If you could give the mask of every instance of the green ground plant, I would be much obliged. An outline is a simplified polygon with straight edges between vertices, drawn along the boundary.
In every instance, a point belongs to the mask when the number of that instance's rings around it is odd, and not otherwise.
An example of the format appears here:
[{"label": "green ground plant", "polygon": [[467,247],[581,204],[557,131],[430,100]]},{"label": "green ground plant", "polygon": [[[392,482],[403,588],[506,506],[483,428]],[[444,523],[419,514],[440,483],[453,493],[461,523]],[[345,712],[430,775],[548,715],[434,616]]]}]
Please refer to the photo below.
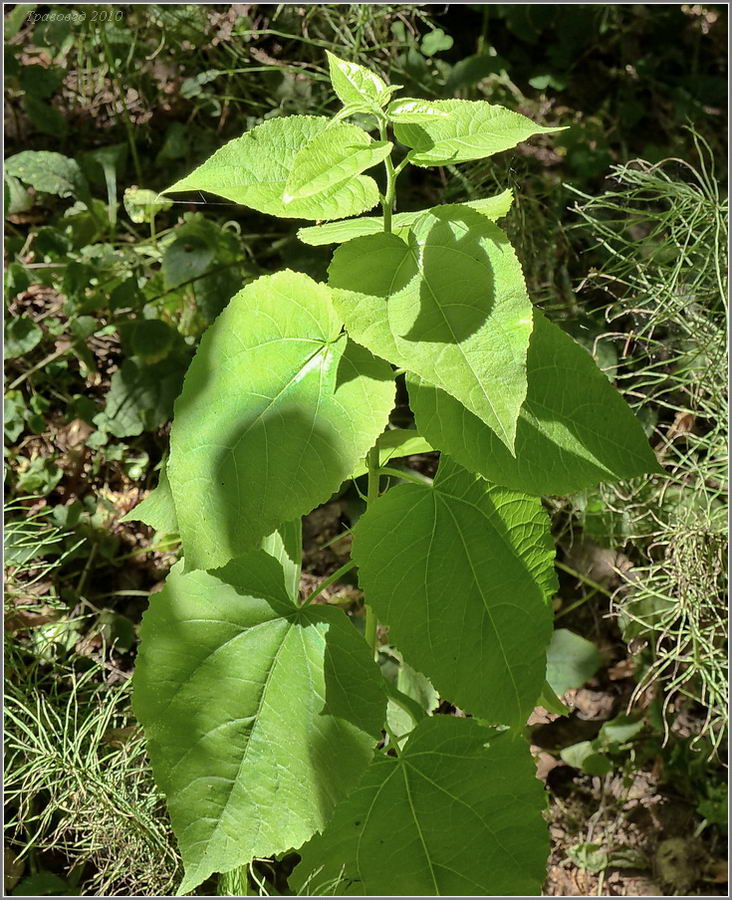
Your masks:
[{"label": "green ground plant", "polygon": [[[726,415],[726,406],[693,395],[700,383],[722,382],[718,371],[701,380],[689,335],[689,365],[674,363],[688,326],[682,306],[657,334],[653,378],[642,375],[645,343],[636,341],[635,297],[654,294],[661,312],[665,304],[661,247],[635,261],[637,285],[603,292],[600,277],[573,292],[591,265],[610,271],[602,245],[585,253],[589,231],[573,230],[569,182],[591,199],[603,192],[608,165],[638,155],[652,164],[669,156],[693,162],[693,141],[683,125],[692,120],[719,160],[725,151],[726,11],[720,6],[372,5],[117,5],[112,16],[90,16],[88,6],[5,8],[6,151],[10,158],[36,150],[60,154],[64,166],[84,174],[66,197],[6,172],[6,496],[6,655],[12,695],[30,711],[20,714],[29,729],[55,728],[54,711],[64,720],[73,675],[98,662],[99,703],[78,702],[77,730],[120,690],[125,717],[129,690],[113,678],[132,672],[141,612],[173,560],[179,537],[118,520],[155,483],[167,446],[172,406],[198,339],[228,299],[255,276],[287,267],[325,282],[331,248],[301,243],[296,220],[281,219],[197,192],[160,203],[156,191],[183,176],[225,141],[277,116],[334,112],[325,49],[370,67],[417,98],[486,100],[516,110],[538,123],[573,127],[486,159],[426,168],[408,165],[399,176],[399,212],[478,200],[510,188],[515,199],[500,225],[517,251],[532,302],[586,348],[635,408],[651,441],[675,472],[670,490],[659,479],[546,499],[563,554],[568,522],[575,535],[621,550],[636,564],[616,602],[629,647],[604,612],[610,592],[576,579],[576,563],[560,558],[559,621],[598,644],[603,657],[576,677],[607,689],[607,654],[634,656],[638,671],[609,687],[628,698],[637,678],[646,688],[633,715],[645,728],[620,750],[595,737],[586,758],[573,757],[574,797],[588,787],[601,758],[630,780],[663,762],[664,783],[696,809],[710,847],[720,836],[726,774],[706,761],[725,731],[725,711],[703,705],[724,693],[723,681],[707,690],[698,671],[674,694],[675,677],[686,679],[708,651],[711,676],[725,675],[723,651],[711,634],[726,574],[715,573],[723,547],[715,476],[704,475],[707,494],[697,503],[706,454],[723,468],[724,433],[709,428]],[[67,830],[56,846],[46,830],[34,847],[14,799],[6,809],[8,846],[35,880],[16,886],[24,893],[151,893],[175,882],[173,854],[159,871],[155,851],[136,853],[151,864],[147,874],[131,863],[129,886],[113,859],[79,861],[99,837],[98,822],[83,803],[75,820],[62,792],[50,794],[28,767],[39,794],[23,806],[25,816],[41,805]],[[306,521],[303,590],[309,592],[348,557],[323,564],[308,548],[312,526],[329,510],[341,509],[339,529],[355,525],[365,506],[366,466],[361,463],[332,500]],[[283,893],[294,854],[228,872],[218,890]],[[379,663],[392,684],[433,713],[434,690],[393,645],[380,645]],[[434,473],[436,454],[387,461],[413,420],[401,374],[383,462],[392,469]],[[646,246],[641,218],[672,202],[625,203],[631,184],[613,186],[615,207],[636,206],[637,227],[623,230],[621,211],[610,213],[625,240],[606,239],[615,261]],[[342,604],[357,627],[363,626],[355,569],[315,598],[332,602],[331,591],[357,598]],[[554,837],[547,893],[561,893],[568,841]],[[565,828],[562,771],[546,779],[553,820]],[[694,331],[709,331],[705,293],[697,282]],[[411,723],[407,712],[389,702],[386,721],[397,736]],[[298,891],[339,893],[341,876],[328,883],[314,874]],[[137,822],[124,814],[113,842],[136,841]],[[699,225],[693,192],[676,217],[682,238],[685,217]],[[426,443],[413,428],[400,452],[420,452]],[[686,271],[710,271],[711,243]],[[597,798],[583,808],[591,830],[604,803]],[[156,800],[158,831],[172,839],[164,806]],[[623,295],[629,314],[605,324],[604,307],[620,312]],[[683,163],[670,161],[662,169],[684,183]],[[658,596],[637,605],[648,578]],[[142,752],[135,760],[131,784],[148,761]],[[670,394],[661,387],[670,370],[678,388]],[[644,830],[649,841],[662,837],[655,823]],[[55,745],[70,754],[74,742],[58,737]],[[350,120],[369,129],[374,119],[357,115]],[[719,194],[725,196],[724,167],[718,166]],[[663,632],[650,626],[664,607]],[[633,893],[633,878],[611,889]],[[687,617],[701,638],[688,639]],[[121,877],[104,883],[107,866]],[[216,891],[213,877],[199,891]]]},{"label": "green ground plant", "polygon": [[[144,739],[130,712],[130,681],[109,681],[110,668],[71,653],[87,616],[69,616],[67,606],[47,585],[79,544],[55,523],[48,509],[25,515],[28,503],[38,498],[25,498],[6,505],[4,542],[6,569],[4,748],[5,824],[6,848],[12,852],[18,884],[5,884],[19,895],[77,895],[83,880],[85,892],[98,895],[171,894],[178,879],[179,860],[163,810],[163,799],[155,785],[146,760]],[[62,878],[46,861],[61,853],[70,861]],[[18,638],[25,633],[30,639],[25,643]]]},{"label": "green ground plant", "polygon": [[[276,117],[230,142],[165,193],[207,192],[275,216],[326,222],[299,230],[305,243],[338,244],[324,284],[291,269],[258,278],[236,295],[203,336],[176,401],[168,459],[156,491],[132,515],[159,529],[179,532],[184,554],[145,615],[135,678],[134,710],[145,730],[155,776],[165,795],[185,867],[181,891],[190,891],[215,872],[228,873],[257,859],[298,849],[302,859],[289,885],[336,883],[365,894],[537,894],[544,878],[547,848],[540,790],[522,728],[538,699],[557,706],[546,680],[554,577],[552,540],[539,497],[660,470],[640,425],[588,353],[531,305],[517,257],[496,221],[510,208],[511,193],[402,214],[395,210],[397,178],[407,166],[457,165],[511,148],[532,135],[557,131],[485,101],[403,99],[374,72],[329,54],[330,78],[343,108],[333,117]],[[367,508],[353,530],[353,557],[327,580],[332,583],[356,567],[365,598],[364,641],[343,612],[315,602],[324,586],[300,598],[301,517],[365,469]],[[380,621],[405,660],[472,718],[435,715],[381,676],[375,662]],[[392,466],[402,445],[442,451],[435,480]],[[388,425],[398,381],[407,388],[417,428],[396,431]],[[363,172],[383,163],[384,188]],[[395,732],[388,704],[407,714]],[[381,215],[353,219],[381,202]]]},{"label": "green ground plant", "polygon": [[657,450],[663,459],[667,476],[620,488],[609,485],[582,501],[580,518],[587,532],[605,545],[629,547],[638,565],[625,575],[625,585],[616,598],[616,609],[626,640],[646,646],[634,700],[655,687],[662,689],[663,721],[667,733],[681,698],[697,703],[703,714],[695,739],[701,747],[718,748],[727,734],[727,467],[728,463],[727,404],[727,279],[728,205],[714,171],[714,160],[708,145],[695,133],[696,157],[694,164],[673,158],[653,164],[641,160],[613,169],[613,187],[597,197],[582,195],[578,209],[584,234],[593,243],[599,266],[586,280],[584,290],[602,296],[609,328],[598,340],[617,346],[615,378],[625,397],[665,423]]}]

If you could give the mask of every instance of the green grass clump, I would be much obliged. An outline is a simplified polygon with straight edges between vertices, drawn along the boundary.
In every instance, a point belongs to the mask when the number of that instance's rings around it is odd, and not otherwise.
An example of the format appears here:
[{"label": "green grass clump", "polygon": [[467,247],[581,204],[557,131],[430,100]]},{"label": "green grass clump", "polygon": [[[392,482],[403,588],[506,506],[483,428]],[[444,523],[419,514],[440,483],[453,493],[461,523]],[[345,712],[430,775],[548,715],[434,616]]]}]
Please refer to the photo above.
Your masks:
[{"label": "green grass clump", "polygon": [[73,617],[54,589],[53,577],[75,545],[69,534],[54,525],[47,507],[28,513],[25,499],[5,506],[6,605],[5,762],[6,844],[32,873],[42,873],[49,861],[53,870],[64,868],[84,895],[166,895],[174,892],[179,879],[179,862],[162,797],[154,783],[145,752],[143,737],[130,712],[130,681],[114,665],[74,653],[82,617]]},{"label": "green grass clump", "polygon": [[623,575],[624,585],[616,596],[616,609],[625,639],[647,644],[634,700],[655,685],[662,689],[666,730],[683,696],[700,705],[702,712],[697,738],[718,747],[728,728],[726,560],[727,382],[727,202],[715,177],[710,149],[694,134],[698,157],[695,164],[672,158],[653,165],[639,160],[613,169],[614,186],[596,199],[580,194],[581,231],[591,236],[598,265],[587,278],[582,288],[601,292],[610,329],[601,339],[614,342],[619,362],[612,372],[619,388],[644,418],[667,476],[618,487],[603,487],[600,497],[637,565]]},{"label": "green grass clump", "polygon": [[177,857],[160,793],[155,787],[146,758],[143,736],[130,715],[128,682],[110,686],[99,680],[104,671],[97,665],[82,673],[69,667],[62,677],[47,678],[34,687],[11,680],[5,692],[5,789],[7,809],[6,840],[20,858],[30,856],[31,864],[46,852],[65,855],[69,867],[82,872],[82,892],[87,895],[171,895],[179,878]]}]

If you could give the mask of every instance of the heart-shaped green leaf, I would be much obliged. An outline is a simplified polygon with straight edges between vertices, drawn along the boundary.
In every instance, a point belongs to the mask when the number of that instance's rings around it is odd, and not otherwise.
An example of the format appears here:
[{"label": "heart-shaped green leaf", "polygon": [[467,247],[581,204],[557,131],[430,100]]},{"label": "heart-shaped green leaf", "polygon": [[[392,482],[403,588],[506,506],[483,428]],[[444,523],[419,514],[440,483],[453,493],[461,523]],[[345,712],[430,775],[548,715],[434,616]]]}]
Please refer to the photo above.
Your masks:
[{"label": "heart-shaped green leaf", "polygon": [[255,281],[238,293],[204,335],[184,381],[183,391],[176,403],[168,470],[187,567],[209,569],[221,566],[247,548],[255,547],[282,522],[296,519],[324,501],[339,487],[383,431],[394,400],[394,383],[390,367],[359,346],[347,341],[327,288],[303,274],[285,271]]},{"label": "heart-shaped green leaf", "polygon": [[442,696],[490,722],[523,725],[541,691],[546,671],[546,649],[551,637],[551,612],[547,600],[556,587],[553,565],[554,549],[545,512],[536,498],[495,486],[464,470],[443,455],[434,485],[401,484],[371,504],[354,529],[353,556],[359,567],[359,581],[379,620],[390,627],[390,637],[412,665],[429,677]]},{"label": "heart-shaped green leaf", "polygon": [[510,450],[513,446],[517,418],[526,393],[526,356],[532,324],[531,308],[519,262],[506,236],[492,221],[465,206],[447,205],[428,211],[413,226],[407,243],[391,233],[356,238],[336,250],[329,272],[329,282],[334,291],[334,301],[351,336],[377,355],[405,368],[448,392],[496,432]]},{"label": "heart-shaped green leaf", "polygon": [[296,607],[286,589],[280,564],[261,550],[243,555],[218,572],[182,574],[180,564],[173,569],[162,592],[153,596],[143,621],[135,679],[134,710],[146,733],[154,773],[168,800],[168,807],[186,870],[180,893],[189,892],[214,872],[226,872],[255,858],[297,847],[326,825],[338,801],[352,788],[367,765],[385,713],[385,696],[378,670],[364,641],[342,612],[318,606]]},{"label": "heart-shaped green leaf", "polygon": [[378,754],[355,790],[339,807],[324,834],[316,837],[301,850],[302,860],[289,882],[292,888],[301,890],[307,885],[309,894],[382,895],[387,889],[392,896],[538,896],[547,871],[548,839],[541,813],[544,806],[543,792],[525,739],[511,733],[499,734],[473,720],[438,715],[420,720],[398,758]]}]

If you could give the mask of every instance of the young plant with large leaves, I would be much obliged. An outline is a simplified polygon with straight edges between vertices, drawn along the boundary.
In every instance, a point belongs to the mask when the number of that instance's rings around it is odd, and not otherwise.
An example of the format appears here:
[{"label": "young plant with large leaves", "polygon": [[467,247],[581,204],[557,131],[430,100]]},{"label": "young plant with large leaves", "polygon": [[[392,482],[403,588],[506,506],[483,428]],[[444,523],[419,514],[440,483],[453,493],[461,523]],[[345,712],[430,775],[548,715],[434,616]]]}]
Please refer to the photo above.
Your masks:
[{"label": "young plant with large leaves", "polygon": [[[343,107],[334,118],[297,116],[272,119],[227,144],[167,192],[206,191],[271,215],[316,221],[298,233],[306,244],[337,244],[326,285],[291,270],[261,277],[236,294],[201,340],[175,407],[170,446],[157,489],[132,515],[181,537],[183,556],[144,617],[134,705],[146,733],[155,775],[166,794],[185,867],[181,892],[190,892],[213,873],[231,873],[258,859],[297,850],[302,858],[291,878],[291,888],[357,894],[539,894],[548,848],[540,791],[522,728],[539,697],[552,697],[546,662],[552,632],[553,546],[540,498],[658,469],[639,423],[585,350],[532,306],[516,254],[496,221],[510,209],[511,194],[404,214],[395,212],[396,182],[404,167],[457,164],[505,150],[536,134],[556,131],[484,101],[399,99],[378,75],[329,54],[330,79]],[[356,566],[365,598],[365,641],[344,612],[300,596],[301,519],[349,480],[366,476],[368,507],[354,528],[352,559],[333,578]],[[390,459],[432,449],[442,454],[434,480],[403,472],[397,487]],[[404,376],[417,428],[402,431],[389,425],[397,378]],[[402,666],[396,679],[377,666],[377,622],[389,627],[390,658]],[[438,696],[468,711],[472,719],[434,714]],[[376,137],[346,119],[372,122]],[[385,166],[382,189],[368,171]],[[380,215],[356,217],[381,203]]]}]

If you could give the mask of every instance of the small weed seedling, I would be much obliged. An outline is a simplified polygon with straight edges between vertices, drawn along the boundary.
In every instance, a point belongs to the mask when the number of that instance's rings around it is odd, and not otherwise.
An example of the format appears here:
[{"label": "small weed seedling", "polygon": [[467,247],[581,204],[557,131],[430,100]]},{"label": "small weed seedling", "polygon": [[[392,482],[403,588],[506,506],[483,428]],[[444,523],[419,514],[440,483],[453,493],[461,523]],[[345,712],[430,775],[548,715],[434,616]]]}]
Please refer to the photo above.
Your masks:
[{"label": "small weed seedling", "polygon": [[[293,849],[303,857],[289,880],[292,891],[322,892],[328,884],[353,894],[472,895],[537,894],[544,879],[548,842],[542,815],[543,797],[522,728],[536,702],[552,703],[546,680],[546,649],[552,635],[553,545],[540,498],[659,470],[639,423],[586,351],[530,304],[518,258],[496,221],[511,207],[511,193],[409,213],[395,213],[396,180],[406,166],[452,166],[506,150],[535,134],[555,131],[486,101],[398,99],[379,75],[329,55],[331,81],[343,107],[335,117],[294,116],[271,119],[223,147],[168,192],[206,191],[271,215],[322,222],[298,232],[311,245],[337,244],[326,285],[289,269],[259,278],[237,293],[202,338],[175,406],[169,455],[157,489],[132,515],[161,530],[179,532],[184,554],[144,617],[134,692],[135,711],[145,730],[155,776],[165,795],[185,866],[184,894],[208,878]],[[352,557],[328,582],[356,567],[366,604],[365,641],[342,610],[299,596],[302,516],[332,496],[348,478],[367,477],[367,508],[354,527]],[[378,621],[386,627],[406,677],[386,680],[376,663]],[[393,458],[428,450],[442,452],[434,481],[389,465]],[[389,428],[396,379],[404,377],[417,430]],[[469,718],[432,714],[437,694],[472,714]],[[386,168],[384,195],[366,171],[379,163]],[[382,215],[354,219],[380,203]],[[347,119],[375,125],[376,137]],[[409,150],[396,164],[395,142]]]}]

